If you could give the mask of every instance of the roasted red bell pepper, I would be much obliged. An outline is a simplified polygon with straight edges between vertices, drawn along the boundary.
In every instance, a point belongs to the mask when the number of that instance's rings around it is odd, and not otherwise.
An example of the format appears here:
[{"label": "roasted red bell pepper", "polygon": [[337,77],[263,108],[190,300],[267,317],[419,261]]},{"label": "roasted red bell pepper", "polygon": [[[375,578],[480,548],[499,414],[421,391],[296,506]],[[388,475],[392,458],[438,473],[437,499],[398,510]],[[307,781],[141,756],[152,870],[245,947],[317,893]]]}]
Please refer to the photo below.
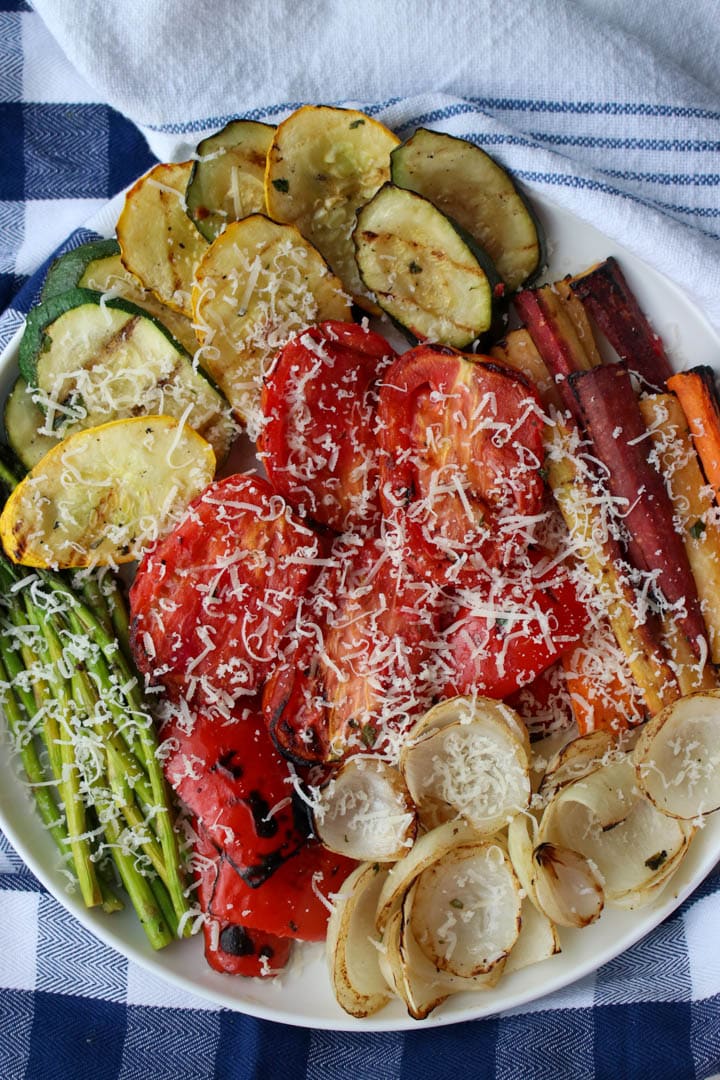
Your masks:
[{"label": "roasted red bell pepper", "polygon": [[252,887],[264,881],[285,860],[305,843],[306,832],[294,810],[292,785],[287,763],[278,752],[268,734],[261,714],[256,710],[236,710],[230,723],[223,723],[198,714],[188,722],[179,715],[162,730],[165,773],[171,786],[199,820],[213,843],[231,859],[237,870]]},{"label": "roasted red bell pepper", "polygon": [[265,977],[275,974],[285,966],[291,954],[292,941],[261,930],[247,928],[229,916],[224,919],[214,918],[210,913],[211,900],[217,884],[222,857],[203,829],[198,825],[195,846],[195,874],[198,885],[197,895],[202,911],[207,915],[203,927],[206,960],[215,970],[226,974],[256,977]]}]

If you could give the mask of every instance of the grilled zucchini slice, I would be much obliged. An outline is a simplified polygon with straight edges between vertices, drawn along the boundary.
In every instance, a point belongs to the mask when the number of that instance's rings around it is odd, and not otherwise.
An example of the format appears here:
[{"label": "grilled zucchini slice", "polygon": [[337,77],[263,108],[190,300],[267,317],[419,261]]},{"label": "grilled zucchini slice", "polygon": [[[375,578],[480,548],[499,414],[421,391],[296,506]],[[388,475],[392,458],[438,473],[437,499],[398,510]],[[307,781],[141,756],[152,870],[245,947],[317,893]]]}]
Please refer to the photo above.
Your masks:
[{"label": "grilled zucchini slice", "polygon": [[19,367],[27,383],[39,392],[34,395],[45,412],[45,427],[61,439],[72,432],[125,417],[162,413],[184,419],[214,446],[218,459],[224,461],[236,431],[226,403],[216,389],[195,370],[190,357],[160,323],[136,306],[122,299],[105,299],[101,294],[78,288],[45,301],[30,312],[19,348]]},{"label": "grilled zucchini slice", "polygon": [[0,538],[9,558],[26,566],[68,568],[107,565],[131,561],[141,556],[145,548],[175,524],[191,500],[214,478],[215,456],[210,445],[193,430],[170,416],[149,416],[117,421],[73,434],[49,452],[11,493],[0,518]]},{"label": "grilled zucchini slice", "polygon": [[414,338],[448,345],[461,349],[467,347],[490,328],[493,319],[495,295],[498,279],[491,264],[453,222],[427,200],[412,192],[387,183],[359,213],[354,234],[357,263],[365,285],[373,292],[378,303],[399,326],[409,331]]},{"label": "grilled zucchini slice", "polygon": [[488,253],[509,291],[513,291],[536,276],[547,260],[543,230],[530,205],[507,172],[479,147],[463,139],[421,128],[391,154],[393,184],[421,194],[459,224]]},{"label": "grilled zucchini slice", "polygon": [[162,303],[135,278],[122,264],[119,245],[115,239],[92,241],[58,257],[50,267],[40,296],[43,301],[75,288],[84,288],[126,299],[143,309],[163,324],[188,353],[193,354],[198,346],[191,320]]},{"label": "grilled zucchini slice", "polygon": [[198,145],[186,195],[188,213],[203,236],[212,243],[226,225],[254,213],[264,213],[266,209],[264,183],[267,153],[275,131],[273,126],[246,120],[237,120],[229,123],[219,132],[201,141]]},{"label": "grilled zucchini slice", "polygon": [[39,299],[43,301],[77,287],[94,287],[89,285],[87,279],[95,275],[98,265],[104,264],[105,260],[119,257],[120,250],[117,240],[111,238],[90,241],[60,255],[50,264]]},{"label": "grilled zucchini slice", "polygon": [[48,451],[57,445],[57,437],[43,433],[45,415],[35,402],[25,380],[20,375],[16,380],[6,401],[4,411],[4,424],[6,441],[27,470],[32,469]]},{"label": "grilled zucchini slice", "polygon": [[356,267],[351,236],[357,212],[390,177],[390,153],[400,140],[383,125],[358,111],[324,106],[304,106],[279,125],[268,153],[265,185],[268,213],[275,220],[296,225],[300,231],[321,253],[352,296],[362,297],[364,290]]},{"label": "grilled zucchini slice", "polygon": [[339,279],[333,275],[320,254],[293,226],[279,224],[262,215],[253,215],[229,225],[210,247],[197,270],[193,301],[196,329],[204,347],[204,366],[229,400],[237,416],[246,423],[253,438],[259,418],[259,399],[263,376],[280,348],[294,335],[317,321],[332,319],[343,321],[350,319],[351,306]]},{"label": "grilled zucchini slice", "polygon": [[188,317],[192,318],[191,291],[194,272],[208,245],[188,215],[185,195],[193,162],[175,164],[159,164],[138,180],[128,193],[116,227],[123,265],[132,274],[164,304]]}]

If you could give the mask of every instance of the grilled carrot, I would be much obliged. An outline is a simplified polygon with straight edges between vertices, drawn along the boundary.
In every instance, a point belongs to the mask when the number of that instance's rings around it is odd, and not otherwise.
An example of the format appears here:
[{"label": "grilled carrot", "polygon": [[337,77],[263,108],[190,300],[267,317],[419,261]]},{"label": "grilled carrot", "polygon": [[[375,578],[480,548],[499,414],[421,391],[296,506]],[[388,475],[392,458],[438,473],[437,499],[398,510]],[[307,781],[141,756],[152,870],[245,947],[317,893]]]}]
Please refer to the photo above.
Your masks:
[{"label": "grilled carrot", "polygon": [[592,577],[596,590],[605,600],[609,622],[616,640],[625,656],[634,679],[641,691],[648,711],[653,714],[680,695],[679,686],[667,660],[658,629],[653,619],[640,620],[637,601],[618,543],[608,531],[590,482],[583,474],[581,465],[570,446],[572,439],[569,432],[558,425],[547,447],[546,467],[549,483],[567,526],[575,542],[577,555]]},{"label": "grilled carrot", "polygon": [[707,480],[714,490],[716,497],[720,494],[720,404],[718,400],[714,374],[711,368],[701,365],[686,372],[675,374],[667,382],[668,388],[676,394],[687,419],[688,425]]},{"label": "grilled carrot", "polygon": [[572,373],[591,369],[593,363],[570,318],[564,310],[562,298],[556,294],[550,285],[536,290],[524,290],[514,297],[516,310],[526,326],[544,363],[554,379],[563,406],[577,419],[579,414],[576,401],[567,380]]},{"label": "grilled carrot", "polygon": [[677,618],[698,657],[707,645],[707,635],[696,584],[688,560],[682,538],[675,528],[674,513],[662,476],[649,460],[652,444],[627,371],[621,365],[606,365],[572,375],[570,382],[578,401],[585,429],[592,442],[595,456],[606,466],[608,491],[621,507],[619,513],[627,532],[627,548],[630,559],[638,571],[653,575],[655,588],[667,605],[676,609]]},{"label": "grilled carrot", "polygon": [[583,662],[583,649],[578,648],[563,655],[562,660],[566,685],[568,689],[573,711],[580,736],[601,729],[618,733],[641,722],[645,718],[627,684],[617,672],[608,679],[594,679]]},{"label": "grilled carrot", "polygon": [[653,387],[662,387],[672,372],[663,344],[643,313],[616,260],[611,257],[569,281],[570,287],[586,308],[592,318],[628,368]]},{"label": "grilled carrot", "polygon": [[689,563],[695,579],[710,643],[711,656],[714,662],[720,663],[720,528],[711,515],[713,500],[706,484],[690,437],[687,431],[687,422],[681,405],[673,394],[651,395],[640,402],[640,410],[650,432],[677,520],[682,528],[682,538]]},{"label": "grilled carrot", "polygon": [[490,350],[490,355],[530,378],[539,391],[542,400],[545,405],[552,405],[561,408],[561,401],[554,380],[536,347],[528,330],[521,328],[512,331],[501,341]]}]

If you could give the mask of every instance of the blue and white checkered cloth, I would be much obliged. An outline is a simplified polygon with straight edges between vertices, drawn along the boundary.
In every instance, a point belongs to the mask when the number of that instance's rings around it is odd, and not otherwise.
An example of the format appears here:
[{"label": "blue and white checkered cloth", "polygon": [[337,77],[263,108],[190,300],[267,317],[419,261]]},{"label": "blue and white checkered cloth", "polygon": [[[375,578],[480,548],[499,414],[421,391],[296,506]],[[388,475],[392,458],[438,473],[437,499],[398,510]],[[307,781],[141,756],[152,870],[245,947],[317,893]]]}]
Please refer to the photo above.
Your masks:
[{"label": "blue and white checkered cloth", "polygon": [[[191,1080],[233,1078],[426,1080],[472,1076],[495,1080],[641,1078],[652,1080],[704,1080],[720,1072],[720,877],[714,874],[675,914],[631,950],[565,991],[495,1018],[405,1033],[351,1034],[290,1028],[218,1008],[168,985],[94,939],[46,892],[0,834],[0,1080]],[[593,97],[572,87],[572,59],[566,60],[554,94],[546,76],[541,92],[513,91],[496,68],[488,73],[485,92],[471,100],[427,95],[374,107],[394,127],[438,120],[456,134],[470,134],[511,167],[528,184],[604,230],[679,282],[720,328],[720,95],[699,82],[688,98],[688,80],[680,80],[682,95],[672,96],[665,63],[652,84]],[[36,13],[19,0],[0,0],[0,310],[0,347],[9,340],[36,295],[43,264],[59,244],[154,160],[138,128],[107,105],[66,59]],[[158,152],[202,129],[201,117],[146,130]],[[286,105],[261,110],[268,118],[288,111]],[[476,64],[483,67],[483,50],[474,45]],[[679,53],[685,55],[689,46],[678,38]],[[587,87],[578,72],[574,87]]]}]

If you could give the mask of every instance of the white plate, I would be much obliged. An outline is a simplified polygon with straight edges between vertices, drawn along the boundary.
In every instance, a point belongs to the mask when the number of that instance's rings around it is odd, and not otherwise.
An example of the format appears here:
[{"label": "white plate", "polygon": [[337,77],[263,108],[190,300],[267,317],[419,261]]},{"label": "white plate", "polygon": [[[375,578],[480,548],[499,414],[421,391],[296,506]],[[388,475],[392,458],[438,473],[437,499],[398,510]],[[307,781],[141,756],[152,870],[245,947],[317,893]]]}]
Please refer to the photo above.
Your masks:
[{"label": "white plate", "polygon": [[[497,988],[483,995],[461,995],[450,999],[421,1025],[409,1018],[398,1000],[374,1017],[360,1022],[344,1014],[333,1000],[321,946],[303,946],[281,985],[220,975],[205,964],[201,939],[186,940],[154,954],[131,910],[111,916],[84,908],[79,900],[66,892],[66,881],[57,870],[57,853],[46,831],[42,828],[8,760],[0,760],[0,825],[22,858],[51,893],[95,935],[127,957],[175,985],[221,1005],[259,1017],[314,1028],[372,1031],[431,1027],[482,1017],[525,1004],[571,984],[617,956],[653,929],[699,885],[720,858],[720,814],[711,817],[693,841],[690,852],[665,893],[653,905],[639,912],[607,910],[599,921],[585,930],[561,932],[563,951],[559,956],[506,977]],[[532,197],[546,228],[550,249],[549,281],[580,270],[612,254],[617,256],[641,306],[664,341],[675,368],[703,363],[716,367],[720,349],[720,339],[702,315],[676,286],[588,225],[539,196]],[[0,391],[7,391],[16,371],[17,337],[0,357]],[[102,217],[111,230],[121,204],[114,200]]]}]

